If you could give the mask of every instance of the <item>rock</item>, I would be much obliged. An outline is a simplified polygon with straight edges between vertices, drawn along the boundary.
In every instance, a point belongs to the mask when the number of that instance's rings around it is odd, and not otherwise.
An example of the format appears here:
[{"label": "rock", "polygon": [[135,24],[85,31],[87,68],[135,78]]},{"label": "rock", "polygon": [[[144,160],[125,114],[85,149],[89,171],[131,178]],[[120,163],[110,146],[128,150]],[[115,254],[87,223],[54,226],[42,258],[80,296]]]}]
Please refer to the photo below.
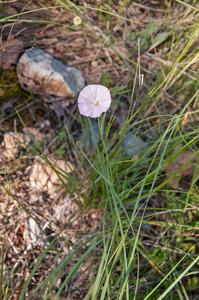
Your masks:
[{"label": "rock", "polygon": [[[50,195],[60,189],[63,185],[62,181],[60,179],[54,170],[48,165],[44,162],[38,161],[33,165],[29,179],[32,187],[42,191],[47,191]],[[71,173],[71,170],[74,170],[73,166],[69,161],[68,164],[63,160],[55,159],[51,161],[51,162],[58,172],[61,172],[62,174],[67,173]],[[61,177],[64,182],[67,183],[67,180],[60,174]]]},{"label": "rock", "polygon": [[18,38],[13,38],[9,40],[3,43],[3,45],[0,41],[0,69],[7,70],[14,70],[16,67],[19,56],[24,47],[22,40]]},{"label": "rock", "polygon": [[132,133],[130,133],[124,138],[121,144],[121,147],[127,150],[125,150],[126,155],[131,155],[133,159],[133,157],[140,156],[143,152],[143,150],[149,147],[149,145],[143,141],[143,140]]},{"label": "rock", "polygon": [[[35,94],[39,94],[48,97],[55,96],[60,99],[60,98],[71,97],[77,96],[78,92],[84,87],[85,81],[80,71],[73,67],[68,67],[58,60],[54,58],[49,54],[36,47],[31,50],[26,52],[21,56],[17,65],[17,74],[20,85],[21,84],[22,88]],[[54,99],[48,100],[52,102],[56,99]]]},{"label": "rock", "polygon": [[28,245],[39,246],[42,248],[46,248],[49,244],[49,242],[46,236],[43,231],[39,228],[38,224],[30,217],[25,222],[23,237],[26,242]]}]

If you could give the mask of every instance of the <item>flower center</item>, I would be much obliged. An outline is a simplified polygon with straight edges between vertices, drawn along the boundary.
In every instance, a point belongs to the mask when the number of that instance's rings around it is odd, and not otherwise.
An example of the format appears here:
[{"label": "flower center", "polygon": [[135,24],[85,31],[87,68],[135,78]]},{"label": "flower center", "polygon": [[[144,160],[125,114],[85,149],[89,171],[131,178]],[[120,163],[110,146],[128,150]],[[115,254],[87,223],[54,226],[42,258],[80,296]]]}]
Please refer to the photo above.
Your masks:
[{"label": "flower center", "polygon": [[95,106],[99,106],[99,102],[97,102],[96,101]]}]

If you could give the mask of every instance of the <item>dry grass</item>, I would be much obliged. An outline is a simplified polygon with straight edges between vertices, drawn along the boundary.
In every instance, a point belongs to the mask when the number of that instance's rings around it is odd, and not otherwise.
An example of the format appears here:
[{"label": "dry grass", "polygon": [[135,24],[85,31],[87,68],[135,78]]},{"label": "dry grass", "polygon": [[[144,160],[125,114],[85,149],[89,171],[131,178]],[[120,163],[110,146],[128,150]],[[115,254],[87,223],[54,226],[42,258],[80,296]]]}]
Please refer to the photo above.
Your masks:
[{"label": "dry grass", "polygon": [[[112,13],[128,19],[132,22],[88,8],[84,9],[82,17],[83,24],[78,27],[73,26],[73,21],[74,14],[63,7],[54,7],[60,5],[59,1],[3,1],[1,17],[14,15],[33,10],[37,10],[28,14],[23,14],[15,21],[9,20],[1,23],[1,37],[4,42],[9,38],[16,36],[22,39],[27,50],[36,45],[68,65],[76,67],[81,70],[84,75],[87,84],[98,83],[104,81],[113,91],[113,103],[109,116],[113,111],[116,118],[113,128],[114,132],[121,127],[126,118],[131,99],[131,92],[135,77],[139,46],[138,37],[142,46],[142,41],[146,40],[146,49],[140,48],[140,74],[144,74],[144,85],[136,84],[134,99],[134,112],[138,109],[150,91],[163,80],[174,65],[184,47],[196,20],[198,20],[199,13],[174,1],[169,9],[170,1],[144,1],[140,3],[125,0],[125,6],[119,5],[117,1],[76,1],[77,5],[95,8],[99,7]],[[30,242],[24,240],[24,229],[28,216],[18,203],[31,213],[51,240],[63,230],[59,238],[48,253],[32,279],[26,297],[41,283],[53,268],[61,262],[63,256],[70,252],[71,248],[78,244],[91,230],[95,229],[93,234],[97,234],[100,229],[103,213],[101,209],[97,208],[87,211],[84,204],[84,199],[73,190],[73,197],[65,192],[64,188],[52,196],[47,193],[34,190],[30,187],[28,169],[34,163],[35,154],[28,153],[27,148],[22,156],[6,162],[6,172],[0,175],[1,184],[7,189],[1,189],[0,198],[0,249],[5,245],[4,260],[7,267],[4,278],[4,287],[8,284],[9,279],[13,276],[9,286],[9,295],[13,295],[13,299],[18,299],[19,295],[42,248],[41,244],[32,247]],[[171,116],[180,112],[184,105],[184,100],[179,95],[180,85],[189,80],[193,85],[197,82],[198,58],[197,50],[199,41],[197,36],[190,44],[187,50],[176,67],[171,77],[161,89],[159,95],[149,101],[135,118],[135,122],[147,117],[155,116],[146,121],[142,130],[149,130],[145,136],[146,140],[157,137],[158,131],[152,127],[157,124],[156,115]],[[54,139],[57,134],[56,129],[60,132],[62,127],[66,127],[73,135],[77,134],[81,127],[78,117],[77,105],[72,100],[70,105],[65,108],[65,116],[59,121],[50,106],[34,95],[28,105],[28,109],[38,101],[40,115],[35,111],[30,113],[30,123],[24,125],[31,126],[39,123],[42,118],[49,119],[55,129],[51,133]],[[92,260],[84,263],[81,268],[64,290],[69,298],[83,299],[90,285],[91,280],[99,264],[99,249],[93,255]],[[161,215],[155,217],[155,221],[144,226],[141,235],[144,239],[144,245],[156,246],[157,240],[161,233],[161,221],[168,221],[167,217]],[[86,180],[79,159],[71,142],[67,140],[67,154],[62,155],[71,161],[77,170],[76,177],[88,188],[89,184]],[[76,255],[55,283],[52,292],[56,292],[81,253]],[[1,120],[2,128],[9,131],[13,125],[13,115]],[[156,35],[166,32],[167,36],[163,42],[155,46],[153,42]],[[165,207],[163,200],[155,196],[151,203],[151,209],[156,208],[157,203],[161,201],[161,208]],[[195,114],[188,121],[192,127],[193,122],[198,118]],[[57,149],[50,147],[47,154],[52,155]],[[17,130],[19,131],[20,121],[15,113],[14,117],[17,121]],[[189,113],[195,110],[194,103],[188,107]],[[194,89],[188,92],[186,97],[190,97],[195,93]],[[146,262],[142,257],[139,265],[143,266]],[[5,161],[2,161],[1,170],[5,170]],[[136,34],[136,39],[129,38],[132,33]],[[156,24],[156,29],[153,33],[152,24]],[[121,89],[119,94],[120,102],[116,92]],[[145,36],[148,27],[149,37]],[[27,96],[23,94],[22,101]],[[88,196],[86,191],[82,196]],[[81,187],[77,190],[81,193]],[[86,250],[87,244],[82,252]]]}]

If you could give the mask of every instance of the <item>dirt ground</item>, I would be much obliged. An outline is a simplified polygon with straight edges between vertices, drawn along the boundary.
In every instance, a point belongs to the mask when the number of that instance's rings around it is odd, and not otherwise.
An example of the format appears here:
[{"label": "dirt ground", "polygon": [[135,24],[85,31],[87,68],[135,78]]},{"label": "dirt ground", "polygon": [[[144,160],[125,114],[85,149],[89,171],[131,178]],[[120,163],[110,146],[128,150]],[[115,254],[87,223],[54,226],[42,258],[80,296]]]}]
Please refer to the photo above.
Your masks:
[{"label": "dirt ground", "polygon": [[[15,65],[8,71],[0,71],[4,81],[0,83],[0,87],[3,92],[0,96],[1,115],[0,154],[1,171],[0,176],[1,187],[0,196],[0,226],[1,230],[0,241],[1,252],[4,257],[5,270],[3,287],[10,286],[8,295],[17,300],[37,259],[38,255],[62,229],[62,234],[45,257],[40,265],[27,290],[26,297],[36,288],[71,249],[93,230],[94,234],[102,227],[103,210],[98,207],[88,210],[81,196],[74,191],[71,196],[59,180],[52,184],[53,188],[40,189],[35,185],[31,184],[31,173],[34,165],[41,162],[38,157],[41,153],[38,148],[34,147],[34,141],[22,142],[15,141],[13,147],[16,152],[6,153],[4,136],[5,132],[17,132],[24,135],[22,121],[31,130],[33,135],[49,157],[58,158],[58,149],[61,143],[66,143],[66,148],[63,155],[64,159],[70,162],[73,169],[79,180],[83,182],[84,186],[89,187],[85,179],[85,173],[72,144],[69,140],[61,139],[55,147],[56,138],[65,127],[73,136],[77,136],[81,129],[81,124],[78,118],[77,98],[69,98],[62,100],[59,104],[63,113],[61,117],[52,104],[44,101],[40,95],[30,95],[18,86],[13,89],[9,86],[10,94],[3,89],[8,81],[12,85],[16,83]],[[106,78],[110,88],[123,89],[123,95],[118,99],[117,93],[112,95],[113,101],[108,117],[114,112],[116,118],[113,128],[120,128],[126,118],[131,98],[131,92],[136,71],[137,55],[137,43],[127,38],[130,32],[138,33],[145,30],[150,22],[160,26],[169,1],[137,1],[127,1],[122,13],[124,17],[137,22],[133,23],[111,16],[105,27],[104,21],[97,11],[89,9],[83,10],[82,19],[88,26],[82,24],[77,28],[73,26],[74,14],[62,7],[50,7],[57,1],[47,1],[47,4],[40,0],[30,1],[14,1],[3,1],[0,5],[0,18],[19,14],[14,20],[1,21],[1,56],[6,48],[6,43],[18,37],[24,44],[20,54],[36,46],[42,49],[69,66],[78,68],[83,74],[87,84],[99,83]],[[83,299],[90,285],[90,281],[98,266],[99,253],[93,253],[91,260],[84,263],[68,285],[63,290],[64,299]],[[148,52],[141,48],[140,53],[141,72],[144,76],[144,80],[152,85],[155,76],[162,65],[171,65],[175,58],[175,53],[171,61],[167,61],[162,58],[162,45]],[[174,114],[181,110],[184,102],[176,101],[165,92],[159,102],[153,106],[149,106],[142,114],[138,114],[135,121],[142,119],[143,114],[147,117],[157,113],[168,114]],[[79,252],[54,285],[52,293],[56,293],[76,261],[80,255],[86,251],[88,244]],[[135,110],[140,107],[141,102],[148,93],[148,87],[136,85],[135,94]],[[178,13],[178,3],[174,2],[172,9],[170,27],[174,24]],[[79,0],[74,3],[84,6],[96,7],[96,1],[89,0],[84,1]],[[152,240],[154,235],[158,234],[159,229],[152,227],[144,229]],[[154,139],[157,133],[152,130],[154,119],[146,122],[145,129],[150,129]],[[113,0],[111,8],[111,13],[119,14],[117,1]],[[32,222],[28,212],[34,217],[38,224],[31,235]],[[42,172],[47,173],[47,182],[51,176],[42,164]],[[108,8],[108,1],[103,1],[104,9]],[[59,254],[57,261],[54,257],[57,250]],[[13,270],[14,274],[10,283],[8,282]],[[26,14],[20,14],[28,11],[33,11]],[[31,299],[39,299],[38,295]],[[179,28],[184,24],[179,22]],[[52,8],[44,10],[47,6]],[[97,204],[100,199],[95,199]],[[170,101],[164,101],[167,97]],[[20,116],[16,112],[16,108]]]}]

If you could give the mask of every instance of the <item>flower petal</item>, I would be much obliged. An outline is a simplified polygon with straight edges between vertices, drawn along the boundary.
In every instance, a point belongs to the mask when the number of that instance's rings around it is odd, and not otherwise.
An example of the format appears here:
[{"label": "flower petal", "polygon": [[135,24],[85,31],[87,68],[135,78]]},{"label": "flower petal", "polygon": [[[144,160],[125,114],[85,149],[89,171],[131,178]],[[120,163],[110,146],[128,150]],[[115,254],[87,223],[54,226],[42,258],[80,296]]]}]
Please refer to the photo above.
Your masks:
[{"label": "flower petal", "polygon": [[86,86],[81,92],[81,95],[87,99],[87,100],[93,102],[91,103],[95,103],[95,92],[96,90],[95,85],[90,85]]},{"label": "flower petal", "polygon": [[99,106],[94,106],[96,107],[92,110],[92,114],[89,116],[93,118],[98,117],[101,115],[99,111],[99,107],[98,109]]},{"label": "flower petal", "polygon": [[97,84],[99,85],[89,85],[87,86],[80,92],[78,100],[78,107],[81,115],[89,116],[93,118],[98,117],[110,107],[111,102],[111,98],[110,91],[104,86]]}]

